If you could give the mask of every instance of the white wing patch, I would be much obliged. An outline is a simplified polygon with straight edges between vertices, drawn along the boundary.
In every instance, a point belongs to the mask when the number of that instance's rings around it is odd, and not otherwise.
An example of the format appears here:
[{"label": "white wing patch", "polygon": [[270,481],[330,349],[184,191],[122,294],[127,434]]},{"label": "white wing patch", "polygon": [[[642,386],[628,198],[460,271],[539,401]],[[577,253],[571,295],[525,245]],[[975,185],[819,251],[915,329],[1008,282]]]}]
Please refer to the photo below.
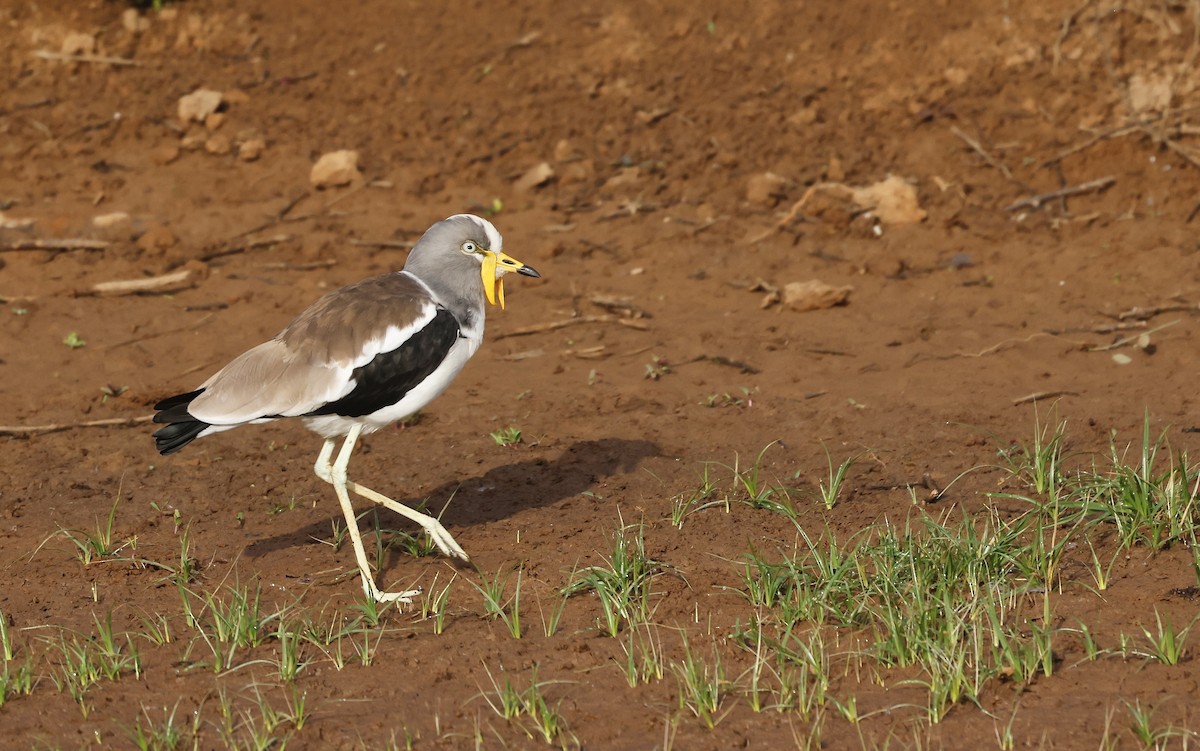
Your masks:
[{"label": "white wing patch", "polygon": [[424,328],[435,316],[437,312],[436,305],[430,302],[425,302],[422,306],[418,317],[403,325],[389,324],[380,335],[373,337],[365,342],[359,354],[350,365],[351,369],[360,367],[367,364],[379,354],[393,351],[399,348],[415,334]]},{"label": "white wing patch", "polygon": [[[203,384],[204,392],[191,403],[188,412],[198,419],[216,426],[231,426],[274,416],[289,417],[304,415],[349,395],[357,386],[352,373],[380,354],[396,350],[432,321],[438,311],[435,304],[428,302],[422,305],[418,317],[403,325],[390,324],[378,335],[366,340],[357,356],[350,361],[300,362],[280,340],[272,340],[250,350],[237,358]],[[343,332],[329,330],[327,335],[336,336]]]}]

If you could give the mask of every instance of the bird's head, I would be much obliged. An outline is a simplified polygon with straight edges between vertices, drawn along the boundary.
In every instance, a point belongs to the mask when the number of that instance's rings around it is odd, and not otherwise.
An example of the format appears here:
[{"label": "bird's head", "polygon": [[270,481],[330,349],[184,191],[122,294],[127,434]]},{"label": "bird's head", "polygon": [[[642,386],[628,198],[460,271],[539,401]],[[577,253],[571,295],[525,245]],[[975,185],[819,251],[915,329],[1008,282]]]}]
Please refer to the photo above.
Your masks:
[{"label": "bird's head", "polygon": [[532,277],[541,277],[538,271],[503,253],[503,238],[491,222],[475,215],[458,214],[439,222],[429,229],[413,249],[405,267],[420,276],[425,263],[435,263],[443,267],[447,266],[460,267],[464,264],[475,269],[482,281],[484,295],[490,304],[505,306],[503,276],[510,272]]}]

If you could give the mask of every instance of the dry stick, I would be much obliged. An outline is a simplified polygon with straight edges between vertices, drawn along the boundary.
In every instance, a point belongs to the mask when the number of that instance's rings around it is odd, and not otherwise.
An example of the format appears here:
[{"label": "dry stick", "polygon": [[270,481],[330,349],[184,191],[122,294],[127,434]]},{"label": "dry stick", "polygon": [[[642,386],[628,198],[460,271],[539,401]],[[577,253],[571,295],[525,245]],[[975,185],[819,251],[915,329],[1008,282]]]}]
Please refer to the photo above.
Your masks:
[{"label": "dry stick", "polygon": [[1013,344],[1027,343],[1038,337],[1057,335],[1049,332],[1044,331],[1035,333],[1023,338],[1012,338],[1003,340],[976,353],[964,352],[955,352],[944,355],[937,355],[921,353],[916,354],[905,364],[905,368],[927,361],[941,361],[959,358],[977,358],[996,353],[1008,345]]},{"label": "dry stick", "polygon": [[132,426],[149,422],[153,420],[153,416],[147,415],[139,417],[119,418],[109,418],[73,423],[58,423],[42,425],[24,426],[0,426],[0,435],[29,435],[55,432],[78,428],[124,426]]},{"label": "dry stick", "polygon": [[1063,396],[1078,396],[1077,392],[1066,390],[1053,390],[1047,391],[1035,392],[1019,398],[1012,400],[1013,406],[1018,406],[1026,403]]},{"label": "dry stick", "polygon": [[[306,190],[290,200],[268,221],[239,233],[231,238],[231,240],[236,240],[270,228],[278,224],[288,221],[287,216],[298,204],[310,195]],[[306,215],[305,217],[293,218],[293,221],[298,221],[303,219],[310,215]]]},{"label": "dry stick", "polygon": [[84,291],[83,294],[93,294],[103,296],[114,296],[136,294],[168,294],[178,292],[195,285],[195,271],[189,268],[159,276],[129,280],[118,280],[99,283],[93,285],[90,290]]},{"label": "dry stick", "polygon": [[1046,333],[1058,336],[1066,334],[1089,333],[1104,334],[1119,331],[1135,329],[1144,329],[1147,325],[1145,321],[1140,320],[1123,323],[1107,324],[1100,324],[1088,327],[1074,327],[1059,329],[1048,328],[1042,330]]},{"label": "dry stick", "polygon": [[1118,314],[1117,318],[1122,322],[1132,318],[1144,327],[1145,321],[1164,312],[1200,312],[1200,305],[1192,304],[1166,304],[1146,308],[1136,307]]},{"label": "dry stick", "polygon": [[1001,172],[1004,177],[1020,185],[1023,189],[1028,190],[1028,187],[1014,176],[1007,166],[1002,162],[996,159],[986,151],[980,143],[957,127],[952,125],[950,129],[955,136],[962,140],[978,154],[991,166]]},{"label": "dry stick", "polygon": [[214,314],[210,312],[198,321],[189,325],[147,334],[108,345],[104,349],[107,351],[120,347],[176,333],[197,329],[204,325],[212,318]]},{"label": "dry stick", "polygon": [[1081,142],[1062,151],[1042,164],[1043,168],[1059,162],[1068,157],[1085,150],[1101,141],[1126,135],[1133,132],[1141,131],[1147,125],[1154,121],[1138,121],[1140,122],[1118,126],[1109,130],[1098,133]]},{"label": "dry stick", "polygon": [[384,249],[411,249],[416,243],[409,241],[373,241],[351,240],[349,245],[360,247],[364,247]]},{"label": "dry stick", "polygon": [[627,319],[609,315],[584,316],[536,325],[501,333],[494,338],[499,339],[510,337],[522,336],[546,332],[580,324],[591,323],[615,323],[639,330],[647,330],[647,325],[640,321]]},{"label": "dry stick", "polygon": [[54,97],[50,97],[28,103],[19,104],[9,108],[0,108],[0,116],[7,116],[14,112],[38,108],[55,104],[59,101]]},{"label": "dry stick", "polygon": [[1143,337],[1148,337],[1153,334],[1180,323],[1182,319],[1177,319],[1153,328],[1134,336],[1124,337],[1110,344],[1098,347],[1090,347],[1085,351],[1092,352],[1102,352],[1117,349],[1132,343],[1136,342]]},{"label": "dry stick", "polygon": [[126,66],[140,66],[144,63],[126,58],[88,54],[70,54],[45,50],[38,50],[33,53],[36,58],[69,62],[80,62]]},{"label": "dry stick", "polygon": [[759,369],[742,361],[733,359],[720,355],[710,355],[702,354],[680,364],[680,366],[692,364],[698,362],[709,362],[715,364],[739,369],[743,374],[757,374],[761,372]]},{"label": "dry stick", "polygon": [[1113,176],[1108,176],[1080,184],[1066,187],[1056,190],[1021,199],[1007,206],[1005,210],[1012,211],[1024,208],[1038,209],[1048,201],[1091,192],[1101,191],[1115,183],[1117,179]]},{"label": "dry stick", "polygon": [[798,201],[795,202],[784,217],[773,227],[751,238],[747,243],[753,245],[765,239],[775,233],[781,230],[793,221],[800,211],[800,210],[815,193],[817,189],[827,185],[827,183],[818,183],[808,188]]},{"label": "dry stick", "polygon": [[301,271],[307,271],[324,268],[331,268],[337,264],[336,259],[327,259],[316,261],[299,263],[279,262],[270,262],[257,265],[260,268],[274,270]]},{"label": "dry stick", "polygon": [[272,246],[277,244],[291,240],[293,236],[286,234],[280,234],[265,239],[252,241],[238,244],[207,253],[199,257],[199,261],[208,262],[215,259],[259,248]]},{"label": "dry stick", "polygon": [[58,239],[46,239],[24,240],[17,241],[0,246],[0,250],[20,251],[43,250],[102,250],[110,246],[111,242],[79,238],[62,238]]},{"label": "dry stick", "polygon": [[1070,34],[1071,28],[1078,17],[1092,4],[1093,0],[1084,0],[1084,3],[1063,18],[1059,35],[1052,46],[1052,71],[1056,70],[1062,58],[1062,45]]},{"label": "dry stick", "polygon": [[1162,142],[1170,149],[1181,156],[1195,167],[1200,167],[1200,158],[1197,158],[1192,152],[1173,140],[1163,137]]}]

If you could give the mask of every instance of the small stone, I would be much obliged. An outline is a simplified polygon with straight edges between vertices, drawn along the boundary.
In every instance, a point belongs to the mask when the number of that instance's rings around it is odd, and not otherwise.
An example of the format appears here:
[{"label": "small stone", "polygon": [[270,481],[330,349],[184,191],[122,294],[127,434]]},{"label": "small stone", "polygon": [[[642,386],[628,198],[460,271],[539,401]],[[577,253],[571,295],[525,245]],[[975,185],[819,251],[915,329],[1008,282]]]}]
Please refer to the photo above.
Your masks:
[{"label": "small stone", "polygon": [[554,150],[554,160],[558,162],[563,162],[574,157],[575,152],[569,140],[565,139],[560,139],[556,144]]},{"label": "small stone", "polygon": [[233,148],[229,138],[222,134],[214,134],[205,141],[204,148],[208,153],[216,155],[222,155],[229,154]]},{"label": "small stone", "polygon": [[226,118],[226,114],[219,112],[213,112],[204,119],[204,124],[207,130],[214,131],[218,129],[224,122]]},{"label": "small stone", "polygon": [[166,251],[175,246],[178,241],[176,237],[170,229],[163,225],[155,225],[150,228],[138,238],[135,246],[149,256],[160,256]]},{"label": "small stone", "polygon": [[800,312],[825,309],[846,304],[853,289],[851,286],[835,287],[816,280],[801,282],[791,282],[784,286],[782,293],[782,301],[785,306]]},{"label": "small stone", "polygon": [[197,90],[180,98],[178,102],[177,112],[179,120],[185,123],[193,121],[204,122],[208,116],[216,112],[223,102],[223,96],[220,92],[204,89]]},{"label": "small stone", "polygon": [[746,198],[751,204],[772,207],[782,198],[786,195],[785,190],[787,183],[785,178],[772,172],[765,172],[751,177],[747,182],[746,189]]},{"label": "small stone", "polygon": [[569,163],[563,167],[559,180],[560,184],[565,185],[589,181],[593,178],[595,170],[593,161],[585,159]]},{"label": "small stone", "polygon": [[255,161],[261,156],[265,149],[266,145],[265,139],[260,136],[248,138],[239,142],[238,147],[237,156],[240,160],[248,162]]},{"label": "small stone", "polygon": [[360,176],[358,165],[359,155],[357,151],[351,150],[341,150],[323,154],[313,166],[310,172],[310,182],[316,187],[321,189],[330,187],[343,186],[351,183]]},{"label": "small stone", "polygon": [[224,92],[224,100],[228,105],[233,106],[244,104],[250,101],[249,95],[244,91],[240,89],[231,89],[231,90]]},{"label": "small stone", "polygon": [[164,166],[173,162],[180,156],[180,146],[177,144],[167,144],[162,146],[157,147],[151,151],[151,158],[154,163],[160,166]]},{"label": "small stone", "polygon": [[150,25],[150,21],[142,16],[136,8],[127,8],[122,15],[122,23],[127,32],[135,35],[148,29]]},{"label": "small stone", "polygon": [[1115,353],[1111,356],[1114,363],[1121,365],[1127,365],[1133,362],[1132,358],[1125,354],[1121,353]]},{"label": "small stone", "polygon": [[798,128],[804,128],[816,122],[819,116],[819,112],[816,106],[809,106],[790,115],[787,119],[788,124]]},{"label": "small stone", "polygon": [[547,183],[555,177],[555,172],[552,166],[547,162],[541,162],[528,170],[519,178],[515,181],[513,186],[514,190],[521,193],[528,192]]},{"label": "small stone", "polygon": [[833,182],[842,182],[845,178],[845,171],[841,160],[835,156],[831,156],[825,172],[825,180]]},{"label": "small stone", "polygon": [[131,216],[126,212],[113,212],[106,214],[98,215],[94,216],[92,222],[94,227],[101,229],[109,229],[131,224]]},{"label": "small stone", "polygon": [[640,178],[641,172],[640,168],[634,166],[621,168],[616,175],[606,181],[604,187],[610,189],[615,189],[636,184]]},{"label": "small stone", "polygon": [[93,35],[79,32],[72,32],[67,34],[62,43],[61,48],[61,52],[66,55],[87,55],[95,53],[96,47],[96,40]]},{"label": "small stone", "polygon": [[203,131],[193,131],[184,135],[180,141],[180,145],[183,149],[191,151],[198,150],[203,147],[208,137],[207,133]]},{"label": "small stone", "polygon": [[736,153],[729,151],[720,151],[713,158],[714,162],[719,166],[725,168],[732,168],[737,166],[740,161]]}]

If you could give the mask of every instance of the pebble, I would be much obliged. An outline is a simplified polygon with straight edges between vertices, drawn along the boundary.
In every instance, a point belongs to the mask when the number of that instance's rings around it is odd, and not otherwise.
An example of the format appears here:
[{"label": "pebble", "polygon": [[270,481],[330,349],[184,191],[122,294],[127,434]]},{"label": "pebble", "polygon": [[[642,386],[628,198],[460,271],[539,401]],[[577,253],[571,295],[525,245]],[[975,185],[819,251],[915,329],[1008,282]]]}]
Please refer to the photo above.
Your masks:
[{"label": "pebble", "polygon": [[156,225],[151,227],[136,240],[136,247],[148,255],[155,256],[161,255],[167,250],[175,246],[178,240],[172,231],[164,225]]},{"label": "pebble", "polygon": [[223,95],[219,92],[201,88],[180,98],[178,102],[177,112],[179,120],[185,123],[193,121],[203,122],[211,115],[216,112],[223,102]]},{"label": "pebble", "polygon": [[547,183],[555,177],[555,172],[552,166],[547,162],[541,162],[528,170],[513,183],[514,190],[521,193],[528,192]]},{"label": "pebble", "polygon": [[846,304],[853,288],[849,286],[834,287],[817,280],[810,280],[803,282],[792,282],[785,285],[782,292],[782,301],[785,306],[800,312],[825,309]]},{"label": "pebble", "polygon": [[156,165],[164,166],[173,162],[180,156],[180,146],[177,144],[167,144],[154,148],[151,153],[151,158]]},{"label": "pebble", "polygon": [[222,155],[229,154],[232,150],[232,145],[229,138],[225,135],[221,134],[214,134],[205,141],[204,148],[208,153],[216,155]]},{"label": "pebble", "polygon": [[150,21],[142,16],[136,8],[127,8],[122,15],[122,24],[127,31],[132,34],[136,34],[147,30],[150,25]]},{"label": "pebble", "polygon": [[334,187],[348,185],[360,176],[358,164],[359,156],[358,152],[353,150],[340,150],[323,154],[313,166],[310,172],[310,181],[315,187],[320,188]]},{"label": "pebble", "polygon": [[67,34],[62,43],[61,48],[61,52],[66,55],[82,55],[93,54],[96,49],[96,40],[94,36],[90,34],[79,32],[72,32]]},{"label": "pebble", "polygon": [[262,154],[266,146],[265,140],[260,135],[242,140],[238,144],[237,157],[243,161],[249,162],[257,160]]},{"label": "pebble", "polygon": [[765,172],[751,177],[747,180],[746,189],[746,200],[752,204],[763,206],[772,207],[786,194],[785,189],[788,181],[781,176],[772,172]]}]

